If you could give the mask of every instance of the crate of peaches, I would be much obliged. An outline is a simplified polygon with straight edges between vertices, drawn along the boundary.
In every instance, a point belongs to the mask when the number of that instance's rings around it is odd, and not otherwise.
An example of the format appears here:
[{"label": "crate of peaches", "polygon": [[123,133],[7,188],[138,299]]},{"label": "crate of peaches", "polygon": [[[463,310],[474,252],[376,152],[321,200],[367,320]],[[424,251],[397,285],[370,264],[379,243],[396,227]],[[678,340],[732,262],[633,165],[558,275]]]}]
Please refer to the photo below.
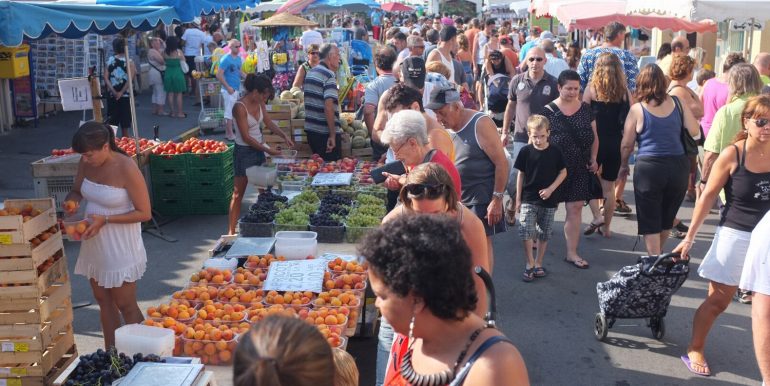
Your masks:
[{"label": "crate of peaches", "polygon": [[266,293],[263,302],[267,305],[288,305],[298,310],[303,307],[308,307],[314,299],[314,294],[309,291],[299,292],[301,291],[282,291],[280,292],[271,290]]},{"label": "crate of peaches", "polygon": [[208,267],[197,272],[191,275],[190,281],[191,285],[216,286],[221,286],[232,282],[233,278],[232,271],[228,269],[221,270],[213,267]]},{"label": "crate of peaches", "polygon": [[342,328],[338,326],[331,326],[323,324],[316,326],[321,334],[327,341],[332,348],[339,348],[345,350],[347,346],[347,338],[343,334]]},{"label": "crate of peaches", "polygon": [[365,274],[349,273],[333,273],[326,271],[328,272],[324,272],[323,286],[324,290],[330,290],[334,289],[341,290],[352,290],[361,293],[368,287],[366,282],[367,278]]},{"label": "crate of peaches", "polygon": [[[275,304],[273,305],[267,306],[263,304],[254,304],[246,310],[247,316],[247,321],[250,323],[255,323],[260,321],[270,315],[278,315],[290,317],[297,317],[298,313],[297,309],[291,306]],[[305,309],[305,307],[301,307],[300,309]]]},{"label": "crate of peaches", "polygon": [[149,307],[146,311],[146,315],[150,318],[157,319],[161,319],[165,317],[169,317],[181,322],[187,322],[193,320],[196,316],[197,311],[191,302],[181,299],[173,299],[167,304],[162,304],[156,307],[156,306]]},{"label": "crate of peaches", "polygon": [[327,267],[330,272],[334,274],[353,273],[363,274],[367,272],[368,267],[366,263],[360,263],[356,261],[349,261],[345,260],[340,257],[336,257],[336,258],[329,260],[327,264]]},{"label": "crate of peaches", "polygon": [[248,256],[244,266],[247,269],[254,271],[257,269],[262,269],[266,271],[271,263],[275,261],[284,261],[286,260],[284,256],[275,256],[271,254],[267,254],[262,257],[255,255]]},{"label": "crate of peaches", "polygon": [[185,300],[194,306],[196,306],[208,300],[217,299],[219,291],[219,287],[202,285],[191,285],[184,289],[177,291],[172,294],[172,299],[181,300]]},{"label": "crate of peaches", "polygon": [[314,308],[326,307],[330,309],[336,310],[348,318],[345,331],[345,335],[350,336],[354,335],[356,327],[363,305],[362,299],[363,293],[352,291],[343,291],[336,289],[320,293],[313,303]]},{"label": "crate of peaches", "polygon": [[217,294],[215,299],[220,302],[228,304],[239,304],[247,307],[252,305],[261,303],[264,298],[264,291],[261,289],[256,289],[252,287],[246,287],[233,283],[218,288]]},{"label": "crate of peaches", "polygon": [[254,267],[256,268],[238,267],[235,271],[233,277],[233,284],[243,287],[252,288],[261,288],[262,285],[267,276],[267,268],[262,268]]},{"label": "crate of peaches", "polygon": [[228,365],[232,363],[233,354],[237,346],[237,339],[238,335],[231,327],[226,324],[221,324],[217,327],[212,324],[196,324],[190,327],[187,327],[181,337],[182,355],[187,356],[192,356],[200,358],[202,364],[219,365]]}]

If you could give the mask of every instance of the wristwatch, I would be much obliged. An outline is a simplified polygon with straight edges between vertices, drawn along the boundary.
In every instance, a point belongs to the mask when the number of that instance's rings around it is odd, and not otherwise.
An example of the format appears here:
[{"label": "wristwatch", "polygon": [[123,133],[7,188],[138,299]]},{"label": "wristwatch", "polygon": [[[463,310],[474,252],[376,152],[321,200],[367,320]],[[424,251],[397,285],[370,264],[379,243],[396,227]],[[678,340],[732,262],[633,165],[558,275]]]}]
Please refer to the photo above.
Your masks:
[{"label": "wristwatch", "polygon": [[493,192],[493,198],[496,198],[503,199],[504,195],[504,192]]}]

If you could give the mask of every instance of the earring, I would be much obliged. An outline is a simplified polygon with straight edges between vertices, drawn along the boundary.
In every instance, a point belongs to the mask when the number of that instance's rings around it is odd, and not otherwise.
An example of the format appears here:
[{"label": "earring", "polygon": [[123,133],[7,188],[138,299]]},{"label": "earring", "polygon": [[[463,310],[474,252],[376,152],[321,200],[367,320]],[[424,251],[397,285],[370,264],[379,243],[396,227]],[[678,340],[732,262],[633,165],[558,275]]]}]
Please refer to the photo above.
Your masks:
[{"label": "earring", "polygon": [[408,341],[413,341],[413,333],[415,321],[415,315],[413,314],[412,318],[411,318],[409,326]]}]

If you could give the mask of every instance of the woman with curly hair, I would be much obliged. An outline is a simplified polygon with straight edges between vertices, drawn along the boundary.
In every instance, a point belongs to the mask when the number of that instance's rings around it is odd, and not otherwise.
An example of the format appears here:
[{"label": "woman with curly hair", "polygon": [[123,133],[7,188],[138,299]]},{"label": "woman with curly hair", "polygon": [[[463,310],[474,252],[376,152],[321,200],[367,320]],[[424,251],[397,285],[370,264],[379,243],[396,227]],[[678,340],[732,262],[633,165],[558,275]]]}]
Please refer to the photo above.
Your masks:
[{"label": "woman with curly hair", "polygon": [[527,370],[521,355],[513,344],[499,331],[487,325],[484,320],[473,312],[478,301],[471,271],[471,252],[464,239],[457,219],[449,216],[423,215],[402,216],[384,225],[371,233],[362,241],[359,253],[370,263],[369,280],[377,299],[375,304],[392,325],[398,335],[394,342],[385,380],[385,385],[529,385]]},{"label": "woman with curly hair", "polygon": [[241,336],[234,355],[233,372],[233,385],[240,386],[268,385],[273,386],[334,386],[335,376],[335,367],[332,349],[317,328],[299,319],[276,315],[272,315],[253,325],[245,335]]},{"label": "woman with curly hair", "polygon": [[623,135],[623,127],[630,105],[631,96],[627,88],[625,73],[620,59],[612,53],[606,51],[597,58],[591,80],[583,96],[583,102],[590,104],[595,118],[599,147],[597,155],[597,160],[603,197],[603,203],[600,209],[599,200],[591,200],[589,203],[595,219],[583,233],[589,235],[597,231],[606,237],[610,237],[610,225],[616,205],[615,186],[620,166],[620,145]]}]

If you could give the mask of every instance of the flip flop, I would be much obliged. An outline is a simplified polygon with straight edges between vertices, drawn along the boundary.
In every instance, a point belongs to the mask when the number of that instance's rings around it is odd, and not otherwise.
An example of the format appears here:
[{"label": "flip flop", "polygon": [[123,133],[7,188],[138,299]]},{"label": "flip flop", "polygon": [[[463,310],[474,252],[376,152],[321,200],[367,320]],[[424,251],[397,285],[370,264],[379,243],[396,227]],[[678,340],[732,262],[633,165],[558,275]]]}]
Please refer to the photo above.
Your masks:
[{"label": "flip flop", "polygon": [[530,282],[534,280],[534,273],[533,275],[534,269],[532,268],[526,268],[522,276],[522,280],[525,282]]},{"label": "flip flop", "polygon": [[605,224],[604,222],[597,224],[590,222],[588,226],[584,230],[583,234],[587,236],[592,234],[596,232],[596,230]]},{"label": "flip flop", "polygon": [[569,260],[568,258],[564,258],[564,261],[569,264],[579,269],[588,269],[589,265],[587,261],[583,260],[582,258],[578,260]]},{"label": "flip flop", "polygon": [[547,276],[547,272],[544,267],[534,267],[533,272],[534,277],[537,278],[542,278],[546,276]]},{"label": "flip flop", "polygon": [[[688,370],[694,374],[707,377],[711,375],[710,371],[705,371],[701,372],[697,371],[693,368],[693,364],[690,359],[688,355],[684,355],[679,358],[685,363],[686,367],[687,365]],[[698,365],[705,368],[709,368],[707,363],[702,363],[704,364],[696,364]]]}]

